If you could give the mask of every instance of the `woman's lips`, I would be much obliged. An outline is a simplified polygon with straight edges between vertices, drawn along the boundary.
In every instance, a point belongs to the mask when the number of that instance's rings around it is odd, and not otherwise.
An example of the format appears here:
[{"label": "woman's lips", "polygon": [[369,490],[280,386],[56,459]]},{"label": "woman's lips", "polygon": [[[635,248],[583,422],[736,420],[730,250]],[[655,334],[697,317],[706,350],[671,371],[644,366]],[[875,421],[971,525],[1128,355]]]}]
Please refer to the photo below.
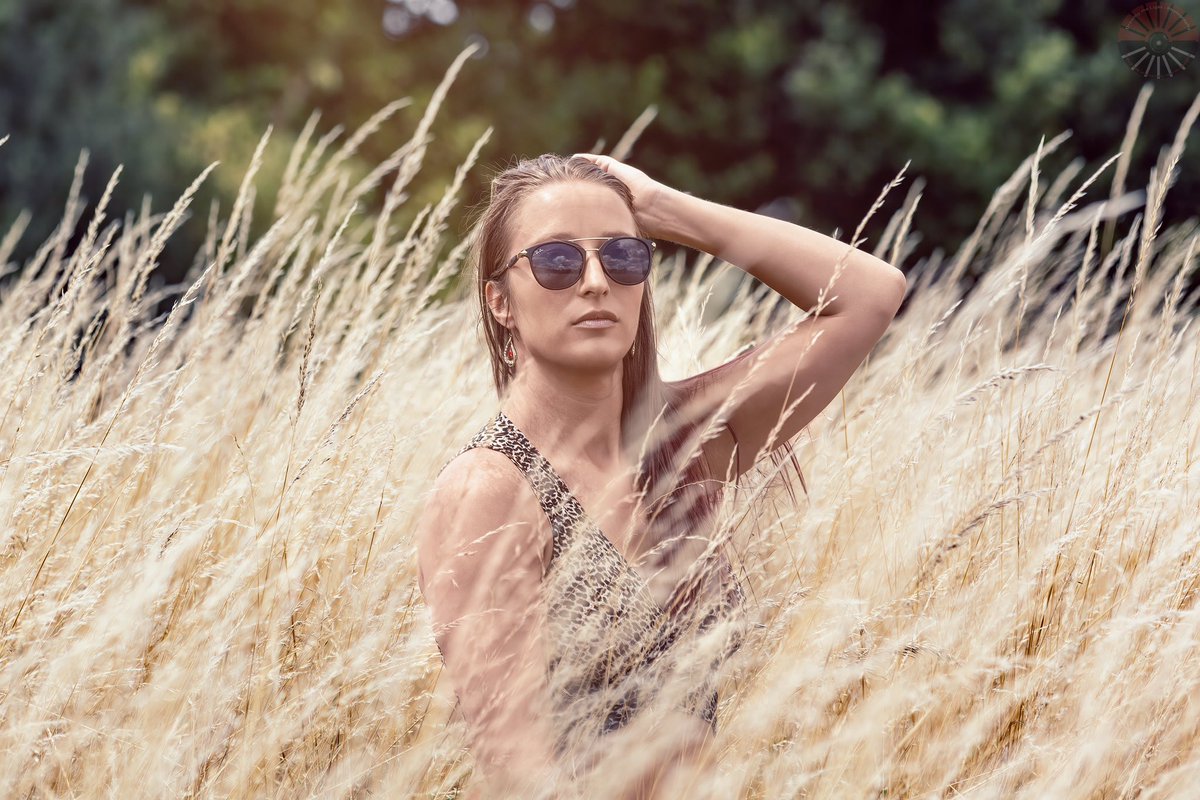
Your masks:
[{"label": "woman's lips", "polygon": [[607,319],[587,319],[573,324],[575,327],[596,328],[607,328],[617,325],[616,321]]}]

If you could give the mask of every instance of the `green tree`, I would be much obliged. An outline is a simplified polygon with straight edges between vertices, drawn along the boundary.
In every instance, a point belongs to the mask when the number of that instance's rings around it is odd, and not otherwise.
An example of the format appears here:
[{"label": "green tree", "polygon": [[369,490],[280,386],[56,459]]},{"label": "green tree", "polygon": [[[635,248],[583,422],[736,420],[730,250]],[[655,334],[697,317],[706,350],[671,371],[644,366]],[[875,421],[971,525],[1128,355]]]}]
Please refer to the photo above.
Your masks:
[{"label": "green tree", "polygon": [[81,0],[66,4],[48,0],[0,2],[0,134],[11,138],[0,150],[0,228],[7,231],[25,208],[32,214],[16,253],[28,257],[59,225],[80,152],[87,148],[89,159],[81,190],[84,198],[97,201],[118,163],[125,166],[111,206],[119,217],[121,209],[138,209],[144,193],[151,193],[159,204],[175,195],[180,161],[171,126],[153,110],[155,88],[144,57],[154,46],[155,17],[113,0]]}]

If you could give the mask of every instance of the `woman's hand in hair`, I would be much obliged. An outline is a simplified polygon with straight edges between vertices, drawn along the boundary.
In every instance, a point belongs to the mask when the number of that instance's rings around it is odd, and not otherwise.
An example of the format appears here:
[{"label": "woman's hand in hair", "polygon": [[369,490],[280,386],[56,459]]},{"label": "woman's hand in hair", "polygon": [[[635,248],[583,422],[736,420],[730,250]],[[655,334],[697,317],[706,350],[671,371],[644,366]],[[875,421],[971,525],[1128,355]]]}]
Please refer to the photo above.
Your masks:
[{"label": "woman's hand in hair", "polygon": [[650,177],[641,170],[609,156],[589,153],[576,153],[573,157],[585,159],[594,163],[624,183],[632,192],[635,217],[647,236],[651,238],[658,238],[659,232],[656,228],[656,217],[654,210],[660,198],[669,191],[668,187]]}]

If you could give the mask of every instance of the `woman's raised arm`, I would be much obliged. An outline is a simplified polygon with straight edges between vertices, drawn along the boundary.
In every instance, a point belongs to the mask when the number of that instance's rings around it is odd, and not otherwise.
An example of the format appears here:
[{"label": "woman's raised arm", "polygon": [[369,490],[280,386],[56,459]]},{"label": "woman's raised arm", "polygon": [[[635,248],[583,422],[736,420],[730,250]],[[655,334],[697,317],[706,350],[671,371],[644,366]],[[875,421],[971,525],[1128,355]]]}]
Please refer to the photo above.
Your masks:
[{"label": "woman's raised arm", "polygon": [[835,397],[887,329],[905,297],[906,279],[903,272],[870,254],[800,225],[715,203],[664,187],[647,213],[648,226],[658,236],[717,256],[761,280],[796,306],[807,311],[822,307],[814,314],[727,363],[679,383],[690,397],[695,418],[708,418],[724,404],[723,420],[734,436],[713,438],[706,445],[706,455],[716,471],[735,476],[750,468],[757,459],[791,439]]},{"label": "woman's raised arm", "polygon": [[819,312],[723,365],[676,383],[689,399],[688,418],[707,419],[723,407],[722,423],[733,435],[712,437],[704,445],[704,454],[715,473],[730,480],[750,468],[758,458],[785,443],[810,422],[839,392],[889,326],[905,296],[907,285],[903,272],[888,263],[826,235],[789,222],[707,201],[660,183],[641,170],[609,156],[577,153],[626,183],[634,196],[635,217],[646,236],[669,240],[716,256],[762,281],[799,308],[808,311],[820,306]]}]

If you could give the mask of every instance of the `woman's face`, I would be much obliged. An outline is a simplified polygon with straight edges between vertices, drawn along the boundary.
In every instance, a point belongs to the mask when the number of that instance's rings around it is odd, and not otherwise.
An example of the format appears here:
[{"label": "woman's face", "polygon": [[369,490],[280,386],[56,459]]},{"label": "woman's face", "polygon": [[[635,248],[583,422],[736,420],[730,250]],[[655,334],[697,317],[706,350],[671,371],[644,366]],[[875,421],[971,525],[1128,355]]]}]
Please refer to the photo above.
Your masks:
[{"label": "woman's face", "polygon": [[[603,270],[596,251],[588,251],[583,274],[576,284],[566,289],[547,290],[535,280],[527,258],[522,258],[506,271],[507,297],[493,281],[486,286],[488,304],[499,323],[512,331],[519,370],[522,359],[532,358],[567,370],[611,371],[631,348],[637,331],[644,284],[628,286],[610,280]],[[502,265],[523,249],[552,239],[603,238],[576,242],[584,248],[599,248],[607,236],[638,236],[633,215],[616,192],[598,184],[577,181],[548,185],[529,194],[517,207],[509,229],[508,247]],[[616,323],[606,327],[590,327],[574,324],[583,315],[596,309],[613,313]]]}]

